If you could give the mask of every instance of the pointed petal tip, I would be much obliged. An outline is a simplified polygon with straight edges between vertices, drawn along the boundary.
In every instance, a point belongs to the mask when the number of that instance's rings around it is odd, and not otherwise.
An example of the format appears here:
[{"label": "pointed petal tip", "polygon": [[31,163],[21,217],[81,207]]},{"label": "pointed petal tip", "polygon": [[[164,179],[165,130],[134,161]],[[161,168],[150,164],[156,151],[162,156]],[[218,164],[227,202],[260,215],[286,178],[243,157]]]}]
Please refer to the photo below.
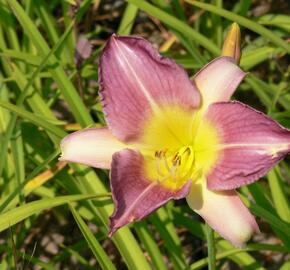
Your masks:
[{"label": "pointed petal tip", "polygon": [[109,37],[108,42],[113,41],[119,40],[118,39],[118,35],[115,33],[114,33]]},{"label": "pointed petal tip", "polygon": [[231,32],[237,36],[240,36],[241,35],[240,30],[239,24],[235,22],[234,21],[231,25],[229,33],[231,33]]},{"label": "pointed petal tip", "polygon": [[237,247],[242,247],[251,237],[255,233],[259,233],[259,228],[254,217],[243,203],[236,192],[233,190],[216,192],[207,189],[206,184],[206,179],[200,179],[198,182],[193,184],[189,194],[186,198],[190,208],[200,215],[208,224],[224,238]]},{"label": "pointed petal tip", "polygon": [[117,140],[111,133],[107,128],[91,128],[78,131],[70,134],[63,138],[60,144],[61,151],[61,155],[59,158],[60,161],[64,161],[75,162],[94,167],[106,169],[109,169],[111,164],[112,156],[114,153],[119,151],[126,147],[126,145]]},{"label": "pointed petal tip", "polygon": [[[108,237],[111,238],[112,238],[119,229],[122,229],[122,227],[134,221],[132,218],[127,224],[122,225],[118,224],[118,220],[114,217],[114,212],[113,215],[109,217],[109,226]],[[116,202],[115,203],[116,205]]]},{"label": "pointed petal tip", "polygon": [[110,223],[110,228],[108,233],[108,237],[111,238],[112,238],[115,233],[117,229],[118,228],[114,228]]},{"label": "pointed petal tip", "polygon": [[290,130],[284,128],[266,115],[245,104],[235,101],[232,102],[223,102],[210,105],[206,117],[215,127],[218,132],[220,140],[220,144],[224,146],[219,151],[219,158],[207,176],[207,185],[210,190],[232,190],[252,183],[264,175],[287,155],[290,153]]},{"label": "pointed petal tip", "polygon": [[58,159],[60,161],[66,161],[67,147],[69,144],[69,136],[67,136],[63,138],[60,143],[60,147],[61,153]]},{"label": "pointed petal tip", "polygon": [[224,101],[228,101],[231,97],[234,92],[246,75],[244,71],[240,69],[233,58],[228,56],[223,56],[216,58],[206,65],[193,77],[193,81],[194,81],[201,94],[203,106],[205,110],[211,103]]},{"label": "pointed petal tip", "polygon": [[249,222],[248,226],[244,226],[236,233],[235,238],[228,236],[230,237],[224,236],[224,237],[236,247],[240,248],[244,248],[245,247],[247,242],[251,239],[254,233],[260,233],[260,230],[256,221],[253,216],[252,218]]},{"label": "pointed petal tip", "polygon": [[106,45],[103,51],[115,49],[116,51],[116,45],[122,45],[122,43],[125,43],[124,46],[126,43],[126,39],[134,39],[132,38],[139,39],[143,39],[141,38],[136,36],[132,37],[128,36],[121,36],[116,33],[113,33],[109,38],[107,41]]}]

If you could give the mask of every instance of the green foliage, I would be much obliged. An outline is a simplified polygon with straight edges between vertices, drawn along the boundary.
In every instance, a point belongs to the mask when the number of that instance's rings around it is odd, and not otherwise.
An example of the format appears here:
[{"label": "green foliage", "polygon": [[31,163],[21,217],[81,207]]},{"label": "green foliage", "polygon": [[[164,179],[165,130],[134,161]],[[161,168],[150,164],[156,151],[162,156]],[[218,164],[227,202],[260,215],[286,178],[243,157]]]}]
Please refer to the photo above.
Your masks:
[{"label": "green foliage", "polygon": [[[290,250],[289,161],[281,163],[259,182],[239,191],[245,203],[257,217],[263,233],[242,249],[237,249],[214,233],[182,202],[168,204],[145,220],[122,228],[110,240],[107,236],[108,223],[113,207],[109,191],[108,173],[79,165],[69,165],[58,162],[60,140],[71,130],[104,124],[98,93],[97,59],[107,38],[114,32],[124,35],[136,34],[149,38],[160,47],[164,47],[163,54],[173,58],[193,75],[201,66],[220,54],[222,41],[231,22],[235,21],[242,26],[242,50],[241,67],[250,73],[236,93],[236,97],[265,112],[285,126],[290,127],[290,104],[289,81],[290,71],[287,62],[290,50],[289,41],[290,21],[282,9],[274,9],[260,15],[254,15],[252,1],[204,1],[128,0],[120,6],[114,5],[114,1],[78,0],[0,0],[0,191],[0,269],[61,269],[74,267],[78,269],[133,269],[223,269],[230,260],[234,269],[267,269],[276,265],[276,269],[289,269],[287,254]],[[93,52],[89,58],[79,62],[75,61],[75,47],[79,36],[85,36],[93,45]],[[63,242],[53,241],[56,252],[48,252],[43,241],[50,236],[52,226]],[[257,1],[256,5],[263,5],[263,1]]]}]

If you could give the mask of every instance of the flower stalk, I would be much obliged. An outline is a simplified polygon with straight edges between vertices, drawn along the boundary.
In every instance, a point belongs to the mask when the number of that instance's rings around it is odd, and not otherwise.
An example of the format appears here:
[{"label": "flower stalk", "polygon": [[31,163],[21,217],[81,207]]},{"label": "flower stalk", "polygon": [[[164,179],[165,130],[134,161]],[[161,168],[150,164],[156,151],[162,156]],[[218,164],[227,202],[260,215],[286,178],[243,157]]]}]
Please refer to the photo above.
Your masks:
[{"label": "flower stalk", "polygon": [[215,270],[216,268],[216,250],[215,245],[214,232],[208,224],[206,222],[206,237],[207,241],[208,259],[208,269],[211,270]]}]

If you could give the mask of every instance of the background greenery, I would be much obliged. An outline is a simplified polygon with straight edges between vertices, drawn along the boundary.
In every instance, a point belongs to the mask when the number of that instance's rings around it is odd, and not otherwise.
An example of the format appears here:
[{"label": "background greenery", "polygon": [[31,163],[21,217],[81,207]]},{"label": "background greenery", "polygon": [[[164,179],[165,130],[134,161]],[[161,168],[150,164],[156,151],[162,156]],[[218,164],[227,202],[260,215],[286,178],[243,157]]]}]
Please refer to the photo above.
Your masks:
[{"label": "background greenery", "polygon": [[[108,186],[108,172],[77,165],[58,162],[60,140],[69,132],[86,127],[105,125],[98,96],[98,57],[107,38],[114,32],[125,35],[136,34],[147,38],[166,56],[172,57],[192,75],[207,62],[220,54],[223,39],[231,23],[235,20],[242,28],[242,52],[241,67],[250,73],[236,92],[235,98],[263,111],[290,129],[289,54],[290,11],[288,1],[254,1],[244,0],[236,1],[144,0],[112,1],[85,0],[81,1],[67,0],[0,0],[0,223],[0,269],[139,269],[207,269],[209,260],[212,269],[213,259],[208,260],[206,235],[208,231],[200,218],[191,211],[184,201],[171,202],[144,220],[119,230],[111,240],[107,236],[108,218],[113,209]],[[290,172],[289,159],[282,162],[263,179],[239,191],[246,204],[257,217],[261,230],[244,249],[237,249],[215,234],[216,269],[289,269],[290,232],[289,187]],[[81,50],[76,58],[76,44],[81,37],[85,37],[92,50]]]}]

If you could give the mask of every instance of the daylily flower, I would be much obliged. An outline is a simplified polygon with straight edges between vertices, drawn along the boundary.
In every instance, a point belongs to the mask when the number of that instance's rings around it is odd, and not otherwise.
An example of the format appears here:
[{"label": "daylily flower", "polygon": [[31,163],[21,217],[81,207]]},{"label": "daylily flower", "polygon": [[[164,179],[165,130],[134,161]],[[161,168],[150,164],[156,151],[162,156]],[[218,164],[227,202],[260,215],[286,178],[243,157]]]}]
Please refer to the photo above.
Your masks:
[{"label": "daylily flower", "polygon": [[259,231],[257,223],[234,190],[243,185],[250,184],[265,174],[290,151],[290,132],[262,113],[242,103],[229,100],[235,90],[245,75],[232,57],[218,57],[203,68],[190,80],[184,70],[172,60],[163,57],[144,39],[137,37],[129,37],[112,35],[106,45],[100,58],[99,79],[102,104],[108,127],[85,129],[69,135],[62,141],[62,160],[81,163],[98,168],[111,169],[111,188],[115,210],[110,219],[110,236],[119,228],[131,222],[142,219],[171,199],[185,198],[192,209],[206,220],[211,227],[235,245],[240,246],[249,239],[254,231]]}]

